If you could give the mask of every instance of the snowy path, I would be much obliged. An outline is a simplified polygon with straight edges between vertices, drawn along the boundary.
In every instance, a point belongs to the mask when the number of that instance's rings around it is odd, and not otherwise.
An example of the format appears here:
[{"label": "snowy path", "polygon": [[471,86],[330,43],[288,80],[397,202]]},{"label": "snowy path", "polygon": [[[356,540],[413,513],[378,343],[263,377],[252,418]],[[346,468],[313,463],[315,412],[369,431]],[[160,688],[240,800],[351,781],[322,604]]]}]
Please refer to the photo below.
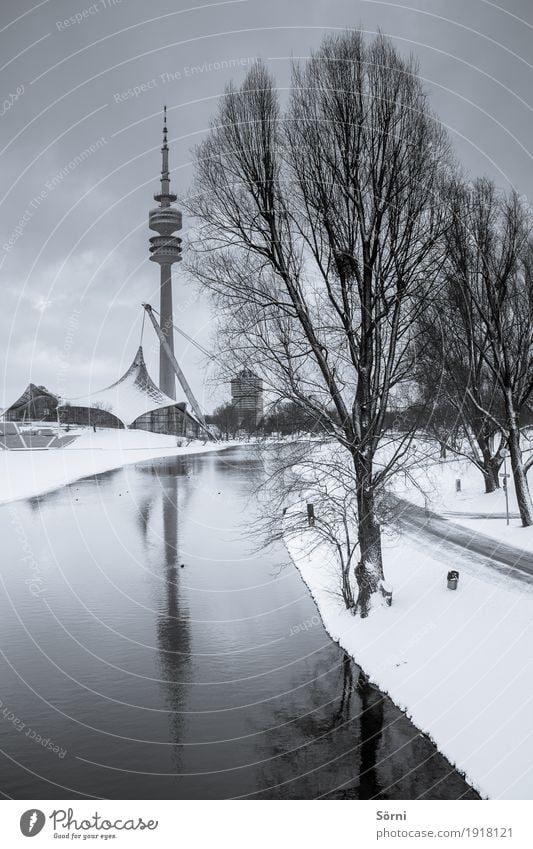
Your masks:
[{"label": "snowy path", "polygon": [[[445,511],[441,514],[446,517],[451,517],[465,519],[506,519],[506,513],[488,512]],[[518,513],[509,512],[509,519],[519,519],[520,517]]]},{"label": "snowy path", "polygon": [[[493,566],[493,561],[524,573],[533,576],[533,553],[505,543],[450,521],[431,511],[427,513],[424,509],[401,499],[397,500],[401,503],[402,511],[398,521],[402,529],[409,533],[415,532],[417,536],[421,533],[427,537],[437,538],[444,542],[447,548],[452,545],[456,548],[463,549],[472,554],[480,555],[488,560]],[[450,557],[450,567],[457,565],[453,557]]]}]

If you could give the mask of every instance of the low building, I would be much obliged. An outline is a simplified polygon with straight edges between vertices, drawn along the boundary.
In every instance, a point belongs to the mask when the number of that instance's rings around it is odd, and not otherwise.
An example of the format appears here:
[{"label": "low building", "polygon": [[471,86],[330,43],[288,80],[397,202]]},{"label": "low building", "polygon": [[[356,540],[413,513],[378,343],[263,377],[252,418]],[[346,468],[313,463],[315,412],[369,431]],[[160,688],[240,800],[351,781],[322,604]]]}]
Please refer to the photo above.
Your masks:
[{"label": "low building", "polygon": [[109,386],[83,397],[62,400],[59,406],[61,421],[66,423],[91,424],[107,427],[125,427],[191,438],[196,438],[201,435],[201,424],[186,408],[185,402],[178,402],[163,393],[155,384],[148,373],[144,359],[142,346],[140,346],[131,365],[121,378]]},{"label": "low building", "polygon": [[165,434],[174,434],[178,436],[184,436],[188,438],[197,438],[202,435],[202,430],[196,418],[187,411],[185,402],[178,403],[174,402],[174,406],[161,409],[152,410],[140,416],[131,426],[132,428]]},{"label": "low building", "polygon": [[4,421],[22,422],[25,421],[46,421],[44,422],[56,421],[57,413],[58,397],[52,393],[45,387],[41,385],[39,386],[30,382],[22,394],[11,406],[4,410],[3,415]]},{"label": "low building", "polygon": [[4,421],[56,421],[58,417],[62,424],[111,428],[130,428],[192,438],[202,436],[203,430],[198,420],[187,409],[186,402],[178,402],[161,392],[151,379],[145,364],[142,347],[139,347],[132,364],[121,378],[109,386],[88,395],[69,399],[59,398],[44,387],[30,384],[18,400],[3,412]]}]

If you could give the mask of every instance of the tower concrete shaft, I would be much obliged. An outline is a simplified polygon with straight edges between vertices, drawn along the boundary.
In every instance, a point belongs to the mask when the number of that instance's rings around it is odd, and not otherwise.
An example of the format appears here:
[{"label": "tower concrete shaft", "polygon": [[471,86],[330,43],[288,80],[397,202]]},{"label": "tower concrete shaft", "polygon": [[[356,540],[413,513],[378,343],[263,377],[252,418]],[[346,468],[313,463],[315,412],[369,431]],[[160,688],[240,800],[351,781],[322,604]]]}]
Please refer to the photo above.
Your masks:
[{"label": "tower concrete shaft", "polygon": [[[172,278],[172,268],[171,264],[162,263],[160,267],[160,312],[162,329],[169,346],[174,354],[174,338],[172,317],[173,313]],[[159,387],[165,394],[174,399],[176,398],[175,380],[175,374],[171,362],[168,357],[162,346],[160,344],[159,367]]]},{"label": "tower concrete shaft", "polygon": [[[181,239],[172,234],[182,228],[182,215],[173,205],[178,197],[170,191],[169,157],[166,110],[166,105],[164,111],[163,142],[161,150],[162,155],[161,186],[160,192],[154,195],[154,199],[159,202],[159,206],[149,212],[149,227],[160,235],[150,237],[150,260],[160,264],[160,324],[166,340],[172,352],[174,351],[172,289],[172,265],[181,260]],[[176,398],[175,373],[171,363],[163,347],[160,346],[160,357],[159,389],[174,400]]]}]

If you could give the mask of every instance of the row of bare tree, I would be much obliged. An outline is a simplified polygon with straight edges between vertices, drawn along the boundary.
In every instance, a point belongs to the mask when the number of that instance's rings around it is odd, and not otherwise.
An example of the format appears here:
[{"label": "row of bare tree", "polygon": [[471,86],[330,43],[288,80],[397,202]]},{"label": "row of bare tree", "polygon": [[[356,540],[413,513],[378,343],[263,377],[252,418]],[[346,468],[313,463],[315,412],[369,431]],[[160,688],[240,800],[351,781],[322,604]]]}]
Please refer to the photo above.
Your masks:
[{"label": "row of bare tree", "polygon": [[455,442],[455,451],[465,453],[482,471],[487,493],[497,488],[502,448],[509,451],[519,509],[523,525],[533,524],[533,513],[526,477],[533,458],[524,456],[521,443],[521,422],[530,404],[533,387],[532,349],[533,315],[533,223],[529,209],[516,192],[498,193],[490,181],[481,178],[469,184],[455,178],[444,186],[444,200],[448,213],[448,221],[443,237],[444,261],[440,284],[421,321],[419,381],[424,399],[434,407],[433,428],[443,443],[447,444],[453,431],[463,436],[466,448]]},{"label": "row of bare tree", "polygon": [[530,215],[515,193],[503,198],[487,180],[468,185],[461,179],[445,132],[430,108],[413,58],[403,58],[383,35],[367,41],[361,33],[352,31],[328,37],[304,64],[294,63],[291,91],[281,96],[272,77],[260,61],[250,70],[241,88],[228,87],[206,138],[196,151],[194,184],[186,205],[196,221],[189,268],[212,293],[216,309],[221,360],[232,373],[253,363],[273,398],[290,400],[323,427],[343,449],[353,473],[357,519],[357,597],[349,605],[366,617],[375,598],[385,594],[382,560],[380,503],[387,483],[409,451],[417,420],[381,450],[389,409],[413,385],[437,418],[439,407],[453,408],[485,475],[497,478],[498,468],[488,437],[495,428],[509,447],[523,524],[533,523],[526,471],[520,452],[520,415],[531,394],[531,262],[533,242]]}]

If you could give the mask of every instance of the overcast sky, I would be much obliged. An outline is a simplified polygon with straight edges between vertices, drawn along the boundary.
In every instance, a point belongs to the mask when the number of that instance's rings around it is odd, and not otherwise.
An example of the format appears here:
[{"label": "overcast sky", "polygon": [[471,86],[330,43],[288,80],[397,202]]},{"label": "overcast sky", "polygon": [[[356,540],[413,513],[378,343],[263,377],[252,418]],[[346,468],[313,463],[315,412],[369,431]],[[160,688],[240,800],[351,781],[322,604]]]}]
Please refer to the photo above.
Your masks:
[{"label": "overcast sky", "polygon": [[[142,300],[158,304],[159,267],[148,261],[148,213],[158,186],[163,103],[167,103],[173,186],[178,193],[186,190],[191,174],[191,147],[203,137],[216,103],[230,79],[241,80],[253,56],[266,60],[282,88],[288,84],[291,56],[306,56],[328,30],[357,26],[372,34],[379,26],[402,51],[416,53],[434,107],[448,129],[460,161],[473,174],[489,174],[502,186],[533,198],[532,140],[533,136],[533,5],[530,0],[505,0],[504,6],[485,0],[408,0],[404,3],[355,0],[239,0],[207,3],[190,0],[71,0],[2,0],[0,27],[2,75],[1,105],[0,268],[3,302],[0,318],[2,378],[0,405],[11,403],[31,379],[67,396],[84,394],[115,381],[130,363],[139,344]],[[179,265],[174,267],[174,304],[177,324],[209,348],[211,328],[209,303],[186,278]],[[215,393],[202,357],[178,336],[176,353],[206,409],[230,391],[228,386]],[[145,353],[151,375],[158,381],[157,350],[151,326],[145,330]],[[68,167],[81,152],[95,146],[78,167]],[[217,62],[240,67],[217,69]]]}]

